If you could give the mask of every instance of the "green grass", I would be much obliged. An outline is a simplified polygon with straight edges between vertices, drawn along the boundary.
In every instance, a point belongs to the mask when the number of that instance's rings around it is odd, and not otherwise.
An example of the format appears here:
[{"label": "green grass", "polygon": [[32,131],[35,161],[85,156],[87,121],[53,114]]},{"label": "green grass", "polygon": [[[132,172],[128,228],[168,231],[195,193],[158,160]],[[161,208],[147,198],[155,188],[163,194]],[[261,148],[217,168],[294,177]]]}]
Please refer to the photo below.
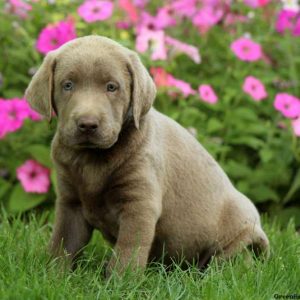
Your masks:
[{"label": "green grass", "polygon": [[285,231],[280,231],[276,224],[270,225],[266,224],[265,228],[270,239],[272,248],[271,257],[267,262],[256,260],[250,266],[244,263],[242,256],[219,265],[214,261],[205,272],[201,274],[194,266],[184,272],[177,265],[173,270],[168,272],[160,265],[149,268],[144,274],[127,272],[122,279],[114,276],[108,280],[103,278],[104,262],[108,260],[107,247],[98,233],[94,235],[92,241],[86,249],[77,269],[73,272],[62,272],[55,260],[49,260],[46,249],[51,231],[52,223],[48,221],[49,213],[36,214],[31,213],[26,221],[18,217],[10,220],[2,211],[1,215],[0,232],[0,299],[127,299],[274,299],[274,294],[300,294],[300,238],[291,223]]}]

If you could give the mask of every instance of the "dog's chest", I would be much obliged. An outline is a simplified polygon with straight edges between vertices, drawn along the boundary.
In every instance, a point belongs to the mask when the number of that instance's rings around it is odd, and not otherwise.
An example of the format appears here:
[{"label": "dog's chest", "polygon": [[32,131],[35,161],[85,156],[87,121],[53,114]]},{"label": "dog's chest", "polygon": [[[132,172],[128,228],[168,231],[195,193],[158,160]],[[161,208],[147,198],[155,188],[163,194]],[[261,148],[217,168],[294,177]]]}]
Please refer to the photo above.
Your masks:
[{"label": "dog's chest", "polygon": [[100,195],[95,198],[90,198],[88,202],[87,199],[83,199],[82,206],[83,213],[84,217],[88,222],[92,226],[97,229],[101,231],[105,238],[109,240],[110,242],[114,242],[118,234],[119,228],[119,223],[121,207],[117,205],[112,205],[108,203],[107,199],[103,199],[103,195]]},{"label": "dog's chest", "polygon": [[102,232],[105,238],[112,242],[117,237],[119,226],[119,219],[122,206],[115,193],[111,193],[108,187],[108,173],[100,167],[96,168],[96,166],[90,167],[86,166],[81,169],[80,180],[77,185],[78,195],[82,206],[83,214],[88,223]]}]

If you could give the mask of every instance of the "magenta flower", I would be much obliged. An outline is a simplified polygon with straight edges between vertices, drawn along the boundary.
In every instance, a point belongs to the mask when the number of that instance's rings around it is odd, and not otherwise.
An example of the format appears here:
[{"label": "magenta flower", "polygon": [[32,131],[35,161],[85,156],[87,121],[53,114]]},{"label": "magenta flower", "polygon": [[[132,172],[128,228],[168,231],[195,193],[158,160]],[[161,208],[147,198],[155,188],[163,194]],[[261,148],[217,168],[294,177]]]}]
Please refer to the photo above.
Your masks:
[{"label": "magenta flower", "polygon": [[191,45],[187,44],[175,39],[168,36],[166,36],[165,40],[166,44],[170,45],[171,47],[172,45],[175,50],[175,51],[184,53],[190,57],[195,63],[200,63],[201,61],[201,60],[198,48],[195,47]]},{"label": "magenta flower", "polygon": [[35,121],[41,120],[40,115],[32,110],[29,105],[24,99],[14,98],[5,100],[0,98],[0,121],[1,119],[0,128],[0,139],[5,137],[7,133],[14,132],[20,129],[23,125],[25,119],[29,118]]},{"label": "magenta flower", "polygon": [[8,11],[9,11],[14,14],[19,16],[19,17],[23,19],[27,18],[28,14],[29,11],[32,10],[32,6],[24,1],[20,0],[9,0],[8,3]]},{"label": "magenta flower", "polygon": [[275,109],[281,112],[283,116],[287,117],[288,118],[295,118],[300,116],[300,100],[294,96],[286,93],[278,93],[275,98],[274,105]]},{"label": "magenta flower", "polygon": [[267,93],[263,84],[260,80],[252,76],[248,76],[245,80],[243,86],[243,91],[248,94],[256,101],[260,101],[265,98],[267,97]]},{"label": "magenta flower", "polygon": [[21,128],[25,119],[29,117],[28,105],[27,102],[23,101],[19,99],[3,100],[1,98],[0,103],[0,119],[5,120],[5,133],[12,132],[16,131]]},{"label": "magenta flower", "polygon": [[231,49],[234,53],[240,60],[252,62],[252,61],[256,61],[262,58],[263,55],[262,50],[260,44],[253,42],[251,39],[243,37],[234,41],[231,45]]},{"label": "magenta flower", "polygon": [[298,119],[292,120],[292,125],[293,131],[296,136],[300,136],[300,117],[296,118]]},{"label": "magenta flower", "polygon": [[213,104],[215,104],[218,100],[218,98],[216,94],[211,86],[206,84],[201,84],[198,89],[200,97],[203,101]]},{"label": "magenta flower", "polygon": [[17,177],[20,181],[23,188],[26,192],[33,193],[40,193],[38,194],[46,193],[48,192],[50,185],[50,180],[49,176],[51,171],[34,160],[27,160],[24,164],[17,168],[16,173],[17,173]]},{"label": "magenta flower", "polygon": [[71,20],[67,20],[65,21],[61,21],[58,23],[54,24],[50,24],[48,25],[40,32],[36,45],[37,50],[41,53],[46,54],[50,51],[58,48],[65,43],[71,40],[76,38],[76,33],[73,21]]},{"label": "magenta flower", "polygon": [[142,28],[140,32],[138,34],[136,40],[136,47],[137,51],[143,53],[148,50],[150,46],[152,51],[151,59],[154,60],[160,60],[158,59],[165,60],[167,57],[167,53],[165,45],[165,38],[164,31],[155,31],[149,30],[146,28]]},{"label": "magenta flower", "polygon": [[282,33],[283,33],[288,30],[292,30],[295,28],[295,24],[297,17],[297,12],[290,10],[288,10],[282,9],[278,15],[275,26],[277,32]]},{"label": "magenta flower", "polygon": [[0,114],[0,139],[3,139],[9,131],[8,132],[7,125],[7,119],[5,117],[1,116],[1,112]]},{"label": "magenta flower", "polygon": [[110,18],[113,12],[113,3],[109,1],[95,0],[87,0],[78,8],[77,13],[81,16],[83,20],[89,23],[106,20],[106,19]]},{"label": "magenta flower", "polygon": [[294,36],[300,36],[300,16],[299,16],[296,22],[293,32],[292,32]]}]

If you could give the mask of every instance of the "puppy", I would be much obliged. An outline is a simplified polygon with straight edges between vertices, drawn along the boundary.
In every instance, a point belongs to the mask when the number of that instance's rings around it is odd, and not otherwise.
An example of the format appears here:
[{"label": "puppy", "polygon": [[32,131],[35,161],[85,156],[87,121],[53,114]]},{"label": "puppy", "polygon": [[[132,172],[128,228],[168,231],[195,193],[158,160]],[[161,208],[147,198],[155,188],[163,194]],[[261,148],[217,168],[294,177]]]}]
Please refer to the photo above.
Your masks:
[{"label": "puppy", "polygon": [[58,185],[56,207],[56,220],[50,246],[52,254],[59,256],[66,252],[72,260],[89,241],[93,230],[97,228],[114,247],[114,253],[106,269],[109,275],[113,269],[120,274],[128,265],[144,268],[148,262],[159,259],[164,252],[166,262],[183,258],[188,262],[197,261],[200,266],[205,265],[212,255],[225,258],[231,257],[246,246],[252,247],[259,252],[269,253],[269,242],[261,227],[259,215],[255,207],[248,198],[235,189],[228,178],[218,164],[190,133],[173,120],[151,108],[156,95],[155,85],[136,53],[107,38],[98,36],[85,36],[71,41],[46,56],[43,63],[33,78],[25,94],[33,109],[50,119],[54,111],[58,118],[57,130],[52,143],[52,157],[57,173]]}]

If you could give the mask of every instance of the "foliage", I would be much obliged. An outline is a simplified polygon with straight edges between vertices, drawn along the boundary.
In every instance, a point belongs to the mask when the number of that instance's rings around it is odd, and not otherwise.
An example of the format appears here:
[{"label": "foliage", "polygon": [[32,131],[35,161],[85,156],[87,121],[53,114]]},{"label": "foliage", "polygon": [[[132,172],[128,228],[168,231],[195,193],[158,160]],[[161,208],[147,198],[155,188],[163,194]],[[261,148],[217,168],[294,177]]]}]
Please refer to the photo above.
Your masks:
[{"label": "foliage", "polygon": [[[178,83],[171,87],[156,80],[159,90],[155,106],[159,110],[173,118],[186,127],[194,127],[198,139],[220,163],[239,190],[247,195],[263,210],[282,217],[286,221],[293,215],[300,226],[300,211],[298,199],[300,195],[300,150],[297,132],[292,120],[284,117],[272,106],[277,93],[288,93],[300,97],[299,79],[300,69],[299,47],[300,39],[289,32],[277,33],[275,24],[278,13],[282,8],[280,3],[268,1],[266,6],[253,8],[239,1],[226,1],[226,15],[243,16],[247,21],[237,21],[228,25],[224,16],[207,29],[195,25],[195,21],[188,17],[177,18],[177,25],[158,29],[155,34],[161,31],[169,36],[197,48],[200,52],[202,63],[198,64],[183,51],[179,52],[172,48],[164,59],[155,60],[151,53],[159,41],[155,41],[149,49],[141,54],[143,61],[148,68],[162,68],[164,72],[191,85],[192,91],[187,95],[181,92]],[[130,17],[129,9],[116,2],[112,16],[104,21],[87,23],[78,15],[77,9],[83,2],[59,0],[61,1],[31,1],[32,9],[22,18],[9,10],[5,4],[0,4],[0,70],[2,78],[0,89],[0,96],[5,99],[22,97],[32,75],[41,63],[44,55],[37,51],[36,42],[41,32],[45,26],[67,19],[75,25],[77,36],[94,34],[105,35],[132,49],[139,48],[138,39],[141,34],[141,21],[134,22]],[[27,119],[21,129],[13,133],[7,134],[0,142],[0,199],[10,211],[23,211],[41,203],[54,201],[54,192],[53,185],[48,193],[40,195],[31,193],[27,195],[20,185],[16,176],[16,169],[26,160],[31,158],[52,169],[51,179],[54,184],[55,175],[49,159],[50,143],[56,124],[49,125],[46,120],[35,123]],[[229,45],[242,36],[250,37],[261,46],[263,53],[260,59],[249,62],[241,60],[234,54]],[[260,79],[266,89],[268,97],[260,101],[256,101],[243,91],[243,84],[246,76],[254,76]],[[202,101],[196,89],[201,84],[208,84],[213,87],[218,99],[215,104]],[[143,7],[132,7],[139,14],[146,10],[155,15],[159,6],[154,1]],[[120,21],[127,23],[121,27]]]}]

